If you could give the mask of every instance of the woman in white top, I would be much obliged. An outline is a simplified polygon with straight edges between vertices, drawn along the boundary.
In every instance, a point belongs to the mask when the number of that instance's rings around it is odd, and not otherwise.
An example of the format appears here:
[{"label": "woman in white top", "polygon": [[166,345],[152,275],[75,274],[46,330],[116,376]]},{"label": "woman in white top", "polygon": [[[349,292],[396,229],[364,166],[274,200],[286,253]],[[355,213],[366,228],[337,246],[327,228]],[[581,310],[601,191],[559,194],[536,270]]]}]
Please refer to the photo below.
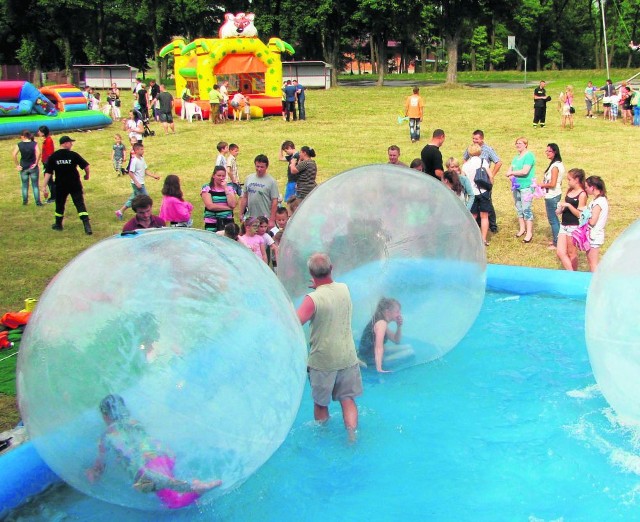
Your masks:
[{"label": "woman in white top", "polygon": [[142,121],[140,118],[138,111],[131,110],[129,113],[129,118],[125,121],[124,126],[124,130],[127,131],[130,138],[135,137],[138,143],[142,144],[144,133],[144,129]]},{"label": "woman in white top", "polygon": [[486,247],[488,244],[487,237],[489,226],[489,221],[488,217],[491,210],[491,194],[489,190],[479,188],[475,182],[476,171],[483,166],[485,167],[493,184],[493,174],[488,161],[480,158],[481,150],[481,146],[473,142],[468,148],[467,151],[469,158],[462,166],[462,172],[470,180],[474,195],[475,196],[470,210],[475,220],[480,214],[480,228],[483,241]]},{"label": "woman in white top", "polygon": [[590,248],[586,253],[591,273],[595,271],[599,262],[599,251],[604,242],[605,236],[604,230],[608,217],[609,206],[606,194],[606,189],[605,184],[601,177],[597,176],[590,176],[585,180],[586,188],[586,192],[594,198],[588,205],[591,215],[589,220],[590,232]]},{"label": "woman in white top", "polygon": [[545,190],[545,204],[548,221],[551,227],[552,235],[552,241],[549,242],[548,248],[552,250],[556,249],[560,223],[556,210],[562,195],[561,185],[565,174],[565,170],[558,145],[554,143],[548,143],[545,153],[550,162],[544,174],[542,183],[539,183],[539,187]]}]

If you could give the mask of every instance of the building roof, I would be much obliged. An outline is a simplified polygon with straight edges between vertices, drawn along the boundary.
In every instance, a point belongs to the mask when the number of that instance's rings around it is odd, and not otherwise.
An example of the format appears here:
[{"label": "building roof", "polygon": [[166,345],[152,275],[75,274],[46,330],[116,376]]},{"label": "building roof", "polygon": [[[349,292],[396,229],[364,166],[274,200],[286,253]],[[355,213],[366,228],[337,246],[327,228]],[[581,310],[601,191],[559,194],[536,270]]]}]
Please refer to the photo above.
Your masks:
[{"label": "building roof", "polygon": [[72,68],[73,67],[78,68],[99,68],[106,69],[104,68],[116,69],[114,68],[122,69],[126,69],[138,71],[138,69],[127,64],[73,64]]},{"label": "building roof", "polygon": [[303,61],[284,61],[283,60],[282,65],[288,64],[297,65],[305,65],[303,64],[312,65],[319,65],[321,64],[326,67],[331,68],[333,67],[329,64],[323,61],[309,61],[305,60]]}]

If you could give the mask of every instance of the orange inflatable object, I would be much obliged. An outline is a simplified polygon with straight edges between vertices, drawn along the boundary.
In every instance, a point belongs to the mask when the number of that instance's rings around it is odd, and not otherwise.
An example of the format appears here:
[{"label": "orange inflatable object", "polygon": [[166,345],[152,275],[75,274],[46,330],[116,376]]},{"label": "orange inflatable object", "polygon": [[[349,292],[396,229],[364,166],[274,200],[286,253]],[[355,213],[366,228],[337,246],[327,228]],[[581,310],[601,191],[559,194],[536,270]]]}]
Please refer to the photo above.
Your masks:
[{"label": "orange inflatable object", "polygon": [[0,349],[11,348],[12,344],[8,339],[8,331],[2,331],[4,332],[0,332]]},{"label": "orange inflatable object", "polygon": [[31,312],[6,312],[0,320],[1,323],[11,329],[14,329],[20,326],[27,324],[31,314]]}]

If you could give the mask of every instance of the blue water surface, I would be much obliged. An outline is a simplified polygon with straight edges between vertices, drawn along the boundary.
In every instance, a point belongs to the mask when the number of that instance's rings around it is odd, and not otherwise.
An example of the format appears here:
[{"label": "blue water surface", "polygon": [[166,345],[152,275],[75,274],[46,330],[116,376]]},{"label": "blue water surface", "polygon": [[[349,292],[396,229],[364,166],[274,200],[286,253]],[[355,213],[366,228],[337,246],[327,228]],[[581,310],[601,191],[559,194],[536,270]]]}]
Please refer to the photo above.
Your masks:
[{"label": "blue water surface", "polygon": [[[460,345],[440,360],[382,376],[364,372],[365,392],[359,400],[360,424],[357,443],[348,443],[338,405],[331,405],[332,420],[325,426],[316,426],[312,420],[312,401],[307,387],[297,419],[284,444],[268,462],[244,484],[210,506],[171,513],[148,513],[117,507],[87,497],[60,484],[9,515],[9,520],[145,521],[149,520],[246,521],[380,521],[399,520],[458,521],[594,522],[640,520],[640,439],[632,429],[621,425],[595,385],[584,341],[584,301],[535,295],[522,296],[489,292],[477,321]],[[425,331],[438,329],[438,317],[423,317]]]}]

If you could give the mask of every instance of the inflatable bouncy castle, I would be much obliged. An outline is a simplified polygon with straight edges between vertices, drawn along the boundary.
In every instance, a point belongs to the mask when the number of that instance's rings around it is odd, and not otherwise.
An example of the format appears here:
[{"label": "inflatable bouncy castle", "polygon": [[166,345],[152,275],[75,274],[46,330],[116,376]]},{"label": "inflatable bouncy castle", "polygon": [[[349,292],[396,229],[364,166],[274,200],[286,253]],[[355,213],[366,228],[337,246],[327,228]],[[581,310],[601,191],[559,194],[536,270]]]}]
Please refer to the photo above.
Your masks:
[{"label": "inflatable bouncy castle", "polygon": [[0,81],[0,136],[19,135],[24,129],[35,133],[40,125],[47,125],[52,132],[100,128],[111,124],[112,120],[100,111],[88,110],[87,102],[79,89],[69,84],[50,86],[38,90],[33,84],[23,81]]},{"label": "inflatable bouncy castle", "polygon": [[257,38],[257,31],[253,23],[255,15],[251,13],[239,13],[235,15],[228,12],[216,38],[199,38],[187,44],[183,38],[177,38],[160,50],[159,54],[161,58],[173,53],[177,96],[176,103],[176,113],[180,114],[182,102],[181,95],[185,88],[188,88],[195,102],[201,108],[205,118],[209,117],[209,93],[215,84],[220,84],[225,80],[229,82],[229,92],[230,98],[237,90],[250,97],[252,117],[261,117],[265,115],[279,115],[282,111],[281,99],[282,93],[282,53],[294,54],[294,49],[287,43],[277,38],[271,38],[266,45]]}]

